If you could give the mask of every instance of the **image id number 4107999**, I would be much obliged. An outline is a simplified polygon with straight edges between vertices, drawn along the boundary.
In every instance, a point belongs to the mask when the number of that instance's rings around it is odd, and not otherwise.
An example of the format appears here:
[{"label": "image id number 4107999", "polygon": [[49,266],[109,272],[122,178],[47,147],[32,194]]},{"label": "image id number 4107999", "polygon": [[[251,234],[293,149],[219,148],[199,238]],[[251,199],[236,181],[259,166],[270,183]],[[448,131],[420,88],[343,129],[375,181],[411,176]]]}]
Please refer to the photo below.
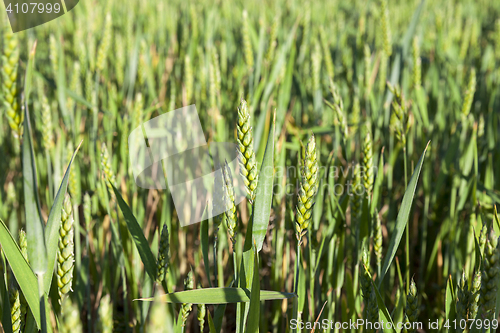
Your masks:
[{"label": "image id number 4107999", "polygon": [[45,3],[41,2],[37,3],[32,2],[30,3],[17,3],[15,4],[9,3],[6,9],[7,13],[17,13],[15,14],[22,13],[26,14],[29,13],[58,13],[61,11],[61,7],[60,3]]}]

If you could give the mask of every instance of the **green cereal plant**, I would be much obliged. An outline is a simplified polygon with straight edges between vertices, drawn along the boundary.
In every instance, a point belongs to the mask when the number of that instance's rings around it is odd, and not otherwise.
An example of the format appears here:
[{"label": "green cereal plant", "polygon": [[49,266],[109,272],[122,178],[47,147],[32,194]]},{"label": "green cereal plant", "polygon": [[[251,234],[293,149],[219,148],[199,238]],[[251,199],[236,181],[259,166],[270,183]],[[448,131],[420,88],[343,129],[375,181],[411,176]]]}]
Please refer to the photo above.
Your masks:
[{"label": "green cereal plant", "polygon": [[83,329],[81,320],[80,319],[80,310],[77,305],[68,298],[65,302],[62,308],[62,312],[61,319],[59,325],[59,332],[61,333],[82,332]]},{"label": "green cereal plant", "polygon": [[244,50],[245,61],[249,71],[253,71],[254,62],[254,58],[252,44],[250,39],[250,35],[248,18],[248,14],[246,10],[244,10],[242,15],[243,19],[242,26],[243,46]]},{"label": "green cereal plant", "polygon": [[406,138],[408,131],[410,127],[410,123],[408,115],[408,110],[407,103],[399,86],[400,85],[393,86],[388,83],[389,89],[394,95],[394,101],[392,102],[392,106],[393,112],[391,113],[390,124],[391,128],[395,133],[397,138],[405,148],[406,144]]},{"label": "green cereal plant", "polygon": [[359,164],[358,164],[353,167],[353,176],[349,195],[351,196],[352,200],[350,201],[351,205],[351,227],[353,230],[357,230],[361,216],[362,203],[363,201],[365,188],[364,187],[361,175],[361,168]]},{"label": "green cereal plant", "polygon": [[314,135],[311,135],[305,148],[305,152],[301,162],[301,184],[299,189],[295,220],[296,220],[296,237],[299,245],[301,244],[302,238],[306,233],[311,221],[314,202],[317,191],[319,167],[318,169],[318,158],[316,148],[316,144]]},{"label": "green cereal plant", "polygon": [[[361,289],[362,295],[364,302],[364,318],[366,322],[371,323],[375,323],[379,321],[379,310],[376,298],[376,294],[372,282],[372,276],[370,272],[369,255],[365,247],[360,267],[361,271]],[[374,328],[367,328],[367,332],[375,332]]]},{"label": "green cereal plant", "polygon": [[185,92],[186,100],[188,104],[191,103],[193,95],[194,76],[190,56],[186,55],[184,63],[184,74]]},{"label": "green cereal plant", "polygon": [[52,33],[49,38],[50,60],[50,61],[52,68],[52,73],[56,78],[58,71],[58,63],[59,65],[58,58],[58,49],[57,40],[56,38]]},{"label": "green cereal plant", "polygon": [[484,251],[483,260],[481,265],[482,269],[481,282],[481,293],[480,297],[482,316],[486,319],[490,319],[495,309],[496,303],[497,288],[499,276],[500,264],[499,258],[498,239],[493,230],[490,230],[485,246]]},{"label": "green cereal plant", "polygon": [[258,171],[254,148],[253,145],[253,135],[250,117],[250,113],[248,109],[247,102],[242,98],[238,109],[237,132],[237,138],[239,150],[239,154],[238,155],[241,168],[241,173],[244,179],[245,184],[250,201],[253,203],[255,199],[255,193],[258,182]]},{"label": "green cereal plant", "polygon": [[12,331],[15,333],[20,333],[21,331],[21,310],[20,295],[19,290],[15,289],[15,290],[11,291],[10,296],[11,309]]},{"label": "green cereal plant", "polygon": [[389,58],[385,52],[386,51],[382,51],[380,54],[380,65],[378,79],[378,88],[380,92],[384,92],[385,90],[387,79],[388,62]]},{"label": "green cereal plant", "polygon": [[216,76],[215,67],[214,65],[211,61],[209,64],[209,89],[210,103],[210,107],[213,111],[217,109],[217,89]]},{"label": "green cereal plant", "polygon": [[134,104],[132,112],[133,112],[132,119],[132,129],[134,129],[142,125],[143,119],[144,101],[143,94],[139,92],[138,92],[135,97]]},{"label": "green cereal plant", "polygon": [[106,63],[106,57],[107,57],[112,38],[112,18],[110,13],[106,14],[105,22],[103,30],[103,35],[98,49],[96,67],[97,71],[102,72]]},{"label": "green cereal plant", "polygon": [[500,59],[500,19],[497,19],[495,22],[495,51],[497,59]]},{"label": "green cereal plant", "polygon": [[331,79],[330,81],[330,88],[333,98],[333,104],[327,101],[326,100],[326,104],[335,112],[336,118],[340,128],[343,137],[344,143],[347,139],[349,134],[347,120],[344,110],[343,101],[338,91],[338,89]]},{"label": "green cereal plant", "polygon": [[225,212],[225,216],[226,224],[231,242],[234,250],[236,242],[236,235],[237,221],[235,201],[235,194],[233,184],[233,180],[232,176],[231,171],[227,162],[223,166],[223,173],[225,185],[225,193],[224,197],[225,203],[224,207],[226,208]]},{"label": "green cereal plant", "polygon": [[92,205],[91,198],[89,194],[90,193],[85,193],[84,197],[83,198],[83,214],[85,221],[85,223],[89,226],[92,219]]},{"label": "green cereal plant", "polygon": [[[80,66],[78,62],[74,62],[73,67],[73,69],[70,83],[69,87],[70,91],[75,92],[77,95],[80,84],[79,79],[80,81]],[[69,111],[73,112],[74,109],[76,104],[74,99],[70,97],[68,97],[66,101],[66,106]]]},{"label": "green cereal plant", "polygon": [[320,45],[318,41],[315,42],[314,50],[312,54],[312,65],[313,91],[316,91],[320,89],[321,70],[322,54]]},{"label": "green cereal plant", "polygon": [[481,271],[477,270],[472,281],[472,282],[468,299],[468,319],[475,319],[478,313],[481,288]]},{"label": "green cereal plant", "polygon": [[362,163],[363,179],[363,183],[367,196],[370,197],[372,193],[373,187],[374,178],[373,163],[373,146],[371,136],[368,131],[364,139],[362,147],[363,156]]},{"label": "green cereal plant", "polygon": [[467,321],[467,317],[469,300],[469,294],[467,276],[466,278],[465,272],[463,272],[458,284],[456,305],[457,321],[459,323],[463,320]]},{"label": "green cereal plant", "polygon": [[365,97],[366,99],[370,95],[372,82],[371,79],[371,51],[369,45],[365,43],[364,46],[364,81]]},{"label": "green cereal plant", "polygon": [[377,272],[380,272],[382,259],[383,242],[383,238],[381,221],[380,216],[377,209],[376,208],[373,214],[373,223],[372,221],[373,229],[373,249],[375,254],[377,266]]},{"label": "green cereal plant", "polygon": [[[78,205],[81,201],[81,179],[80,170],[78,167],[70,168],[70,173],[69,177],[68,188],[69,192],[74,203]],[[72,141],[70,140],[67,145],[67,158],[68,164],[71,159],[72,155],[74,151],[74,147]]]},{"label": "green cereal plant", "polygon": [[103,175],[106,181],[106,184],[111,194],[114,193],[111,185],[117,186],[116,185],[116,178],[111,165],[111,161],[106,144],[103,142],[101,146],[101,163]]},{"label": "green cereal plant", "polygon": [[23,132],[23,122],[24,116],[19,103],[19,91],[17,86],[19,55],[18,36],[10,32],[10,28],[6,24],[3,30],[3,38],[2,67],[1,74],[2,80],[1,84],[2,88],[2,99],[9,126],[16,141],[18,142],[15,147],[16,151],[19,150],[19,140],[21,139]]},{"label": "green cereal plant", "polygon": [[61,216],[61,225],[59,231],[59,241],[57,257],[57,282],[60,299],[60,303],[62,303],[66,294],[68,294],[72,289],[74,264],[75,260],[74,251],[74,224],[71,200],[69,196],[67,195],[64,200]]},{"label": "green cereal plant", "polygon": [[[184,328],[186,325],[187,319],[189,315],[192,310],[192,304],[190,303],[183,303],[181,307],[181,313],[182,327]],[[184,290],[193,290],[194,286],[194,281],[193,272],[191,269],[184,281]]]},{"label": "green cereal plant", "polygon": [[157,261],[157,281],[161,283],[165,281],[169,263],[170,257],[170,244],[168,228],[165,223],[161,232],[159,247]]},{"label": "green cereal plant", "polygon": [[114,52],[115,60],[114,62],[116,79],[118,84],[122,87],[124,80],[124,71],[126,60],[127,55],[126,54],[124,38],[121,34],[114,34]]},{"label": "green cereal plant", "polygon": [[413,40],[412,47],[412,57],[413,61],[412,76],[412,80],[413,88],[417,89],[421,87],[421,61],[420,52],[419,39],[416,35]]},{"label": "green cereal plant", "polygon": [[216,48],[214,47],[211,52],[213,65],[214,67],[215,78],[216,90],[217,95],[220,95],[221,91],[222,80],[221,75],[221,71],[219,57],[218,53]]},{"label": "green cereal plant", "polygon": [[381,0],[380,5],[380,22],[382,34],[383,45],[383,49],[387,57],[390,57],[392,54],[392,41],[389,15],[388,2],[387,0]]},{"label": "green cereal plant", "polygon": [[360,268],[361,274],[360,282],[361,286],[361,294],[365,303],[365,309],[369,308],[368,307],[368,300],[370,296],[372,289],[372,278],[370,272],[370,263],[368,251],[364,247],[363,251]]},{"label": "green cereal plant", "polygon": [[98,313],[97,328],[97,332],[102,333],[113,333],[113,305],[110,296],[106,295],[100,300],[99,304]]},{"label": "green cereal plant", "polygon": [[146,40],[142,39],[141,39],[140,43],[139,52],[138,66],[137,71],[137,81],[140,87],[144,87],[147,78],[148,62],[147,51],[148,53]]},{"label": "green cereal plant", "polygon": [[335,69],[330,50],[330,48],[325,31],[324,30],[323,26],[320,26],[319,31],[323,54],[323,58],[325,62],[325,65],[327,73],[329,77],[329,78],[333,80],[334,78]]},{"label": "green cereal plant", "polygon": [[[201,332],[203,332],[205,323],[206,311],[206,305],[204,304],[197,304],[197,318],[199,323],[200,331]],[[200,288],[199,286],[198,288]]]},{"label": "green cereal plant", "polygon": [[486,223],[483,223],[478,240],[479,246],[482,254],[484,255],[484,251],[486,243],[488,236],[488,227]]},{"label": "green cereal plant", "polygon": [[94,82],[92,77],[92,73],[89,71],[87,71],[85,77],[85,96],[86,100],[90,103],[93,103],[94,87]]},{"label": "green cereal plant", "polygon": [[350,120],[350,125],[349,127],[350,131],[350,135],[355,136],[358,132],[359,125],[360,121],[360,99],[357,93],[354,97],[352,105],[352,110]]},{"label": "green cereal plant", "polygon": [[19,232],[19,246],[21,250],[21,252],[26,261],[30,261],[28,259],[28,249],[26,232],[22,229]]},{"label": "green cereal plant", "polygon": [[50,106],[47,98],[44,94],[41,97],[42,121],[42,144],[44,148],[47,153],[54,145],[54,141],[52,121],[52,115]]},{"label": "green cereal plant", "polygon": [[416,328],[413,324],[418,322],[419,308],[418,296],[417,291],[416,284],[412,278],[409,290],[409,294],[408,292],[406,300],[405,317],[405,322],[412,324],[410,329],[406,330],[406,327],[404,332],[413,333],[417,332]]},{"label": "green cereal plant", "polygon": [[277,44],[277,37],[279,21],[279,16],[275,15],[273,22],[270,29],[269,36],[269,42],[265,58],[267,63],[271,64],[274,59],[275,52]]},{"label": "green cereal plant", "polygon": [[474,67],[471,69],[467,87],[462,107],[462,113],[465,119],[468,115],[469,115],[473,101],[475,92],[476,90],[476,71]]}]

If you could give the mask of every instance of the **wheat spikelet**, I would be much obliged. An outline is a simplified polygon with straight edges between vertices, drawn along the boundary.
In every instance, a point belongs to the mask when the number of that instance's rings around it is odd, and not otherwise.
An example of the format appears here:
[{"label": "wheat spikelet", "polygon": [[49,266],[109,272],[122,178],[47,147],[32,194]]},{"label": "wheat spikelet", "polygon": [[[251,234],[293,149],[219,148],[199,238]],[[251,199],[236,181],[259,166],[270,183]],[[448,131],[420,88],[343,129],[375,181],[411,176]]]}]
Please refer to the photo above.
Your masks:
[{"label": "wheat spikelet", "polygon": [[237,136],[239,151],[239,160],[241,168],[241,173],[244,179],[245,185],[251,202],[255,201],[255,192],[258,182],[258,173],[257,164],[255,156],[255,152],[253,146],[253,136],[249,110],[248,109],[246,101],[242,98],[238,111],[237,132]]},{"label": "wheat spikelet", "polygon": [[184,67],[184,74],[185,90],[186,100],[188,104],[192,101],[193,91],[194,78],[193,71],[191,63],[191,60],[189,56],[185,56]]},{"label": "wheat spikelet", "polygon": [[365,137],[362,148],[363,154],[362,166],[363,176],[363,183],[367,196],[371,196],[373,188],[374,177],[373,170],[373,148],[371,136],[369,132],[368,132]]},{"label": "wheat spikelet", "polygon": [[103,174],[105,178],[107,187],[108,187],[110,193],[113,195],[114,191],[111,185],[116,186],[116,179],[111,164],[111,160],[105,143],[103,142],[101,146],[101,163]]},{"label": "wheat spikelet", "polygon": [[164,224],[161,234],[158,254],[157,263],[157,280],[161,283],[165,280],[168,268],[170,256],[170,249],[169,234],[168,229],[166,224]]},{"label": "wheat spikelet", "polygon": [[113,305],[109,295],[106,295],[100,300],[98,310],[98,314],[97,329],[99,333],[113,333]]},{"label": "wheat spikelet", "polygon": [[15,289],[16,290],[11,291],[10,295],[11,313],[12,327],[12,331],[15,333],[20,333],[21,331],[21,310],[20,295],[19,290]]},{"label": "wheat spikelet", "polygon": [[326,34],[322,25],[319,29],[320,39],[321,43],[323,52],[323,58],[325,62],[325,65],[327,73],[330,79],[334,80],[334,75],[335,71],[333,62],[332,57],[330,51],[330,47],[327,40]]},{"label": "wheat spikelet", "polygon": [[316,91],[320,89],[320,78],[321,70],[322,54],[320,45],[317,40],[314,45],[314,50],[312,56],[312,67],[313,91]]},{"label": "wheat spikelet", "polygon": [[381,0],[380,15],[381,13],[381,26],[383,42],[383,46],[385,54],[389,57],[392,54],[391,33],[389,17],[388,2],[387,0]]},{"label": "wheat spikelet", "polygon": [[106,61],[106,59],[111,42],[112,36],[111,37],[112,31],[112,21],[111,14],[107,13],[106,15],[102,38],[98,49],[96,67],[99,72],[103,71]]},{"label": "wheat spikelet", "polygon": [[[19,100],[17,82],[19,55],[18,36],[10,32],[10,28],[6,24],[3,31],[3,43],[2,66],[2,80],[1,84],[2,88],[2,98],[3,104],[9,125],[12,131],[15,140],[19,143],[23,133],[23,124],[24,116],[19,104]],[[16,153],[19,149],[19,144],[16,144],[15,149]]]},{"label": "wheat spikelet", "polygon": [[244,10],[243,13],[242,31],[243,39],[243,43],[245,59],[249,71],[252,71],[254,64],[254,59],[251,41],[250,38],[249,25],[248,18],[248,14],[246,10]]},{"label": "wheat spikelet", "polygon": [[[409,290],[406,300],[405,317],[405,323],[414,323],[418,322],[419,307],[418,300],[417,289],[414,280],[412,279]],[[411,328],[407,330],[405,328],[405,332],[412,333],[416,333],[416,328],[411,324]]]},{"label": "wheat spikelet", "polygon": [[[186,326],[187,319],[189,315],[192,310],[192,304],[190,303],[183,303],[181,307],[182,328]],[[194,287],[194,281],[193,272],[194,271],[190,270],[185,280],[184,281],[184,290],[192,290]]]},{"label": "wheat spikelet", "polygon": [[476,88],[476,73],[475,68],[472,68],[470,74],[466,92],[465,93],[465,97],[463,103],[462,110],[462,114],[466,117],[469,115],[473,101],[474,96]]},{"label": "wheat spikelet", "polygon": [[[80,169],[76,160],[76,155],[73,161],[73,167],[70,168],[70,172],[68,185],[68,189],[72,199],[74,203],[78,205],[81,201],[81,188]],[[67,145],[67,156],[68,166],[71,159],[74,151],[74,147],[72,141],[70,140]]]},{"label": "wheat spikelet", "polygon": [[304,235],[309,227],[312,216],[312,212],[315,201],[315,197],[317,192],[318,178],[318,160],[314,135],[311,135],[306,147],[303,156],[301,166],[301,184],[298,195],[298,201],[296,209],[296,237],[300,244]]},{"label": "wheat spikelet", "polygon": [[64,296],[72,290],[74,262],[74,240],[73,217],[71,200],[68,194],[65,198],[61,214],[61,225],[59,231],[59,241],[57,259],[57,282],[60,299],[60,303],[62,303]]},{"label": "wheat spikelet", "polygon": [[483,259],[481,267],[482,268],[481,283],[481,296],[480,294],[481,307],[483,318],[490,318],[495,308],[496,304],[497,287],[498,283],[500,266],[498,244],[498,240],[493,230],[491,230],[488,237],[485,245]]},{"label": "wheat spikelet", "polygon": [[478,313],[480,295],[481,287],[481,272],[479,269],[474,275],[472,282],[471,288],[468,299],[468,309],[469,313],[468,315],[468,319],[475,319]]},{"label": "wheat spikelet", "polygon": [[49,48],[50,52],[49,54],[50,62],[51,64],[54,77],[57,77],[58,71],[59,60],[58,57],[58,48],[57,41],[54,35],[52,33],[49,38]]},{"label": "wheat spikelet", "polygon": [[375,211],[373,215],[373,220],[372,225],[374,226],[373,235],[373,248],[374,250],[378,268],[381,268],[382,257],[383,243],[383,239],[381,223],[380,217],[377,209],[375,209]]},{"label": "wheat spikelet", "polygon": [[412,71],[412,80],[413,86],[416,90],[417,89],[421,87],[421,63],[420,52],[419,41],[417,36],[415,36],[413,40],[412,49],[413,68]]},{"label": "wheat spikelet", "polygon": [[80,310],[76,304],[71,301],[71,298],[67,298],[64,303],[64,307],[61,307],[61,317],[59,325],[59,332],[63,333],[82,332],[83,328],[80,319]]},{"label": "wheat spikelet", "polygon": [[234,249],[236,241],[236,235],[237,221],[235,201],[235,196],[231,171],[227,162],[223,166],[223,171],[225,186],[225,193],[224,197],[225,203],[225,214],[226,224],[231,242],[232,242],[233,248]]},{"label": "wheat spikelet", "polygon": [[[469,299],[468,282],[464,272],[463,272],[458,284],[456,305],[457,321],[460,322],[463,320],[467,320],[468,305]],[[460,332],[464,331],[459,328],[458,328]]]}]

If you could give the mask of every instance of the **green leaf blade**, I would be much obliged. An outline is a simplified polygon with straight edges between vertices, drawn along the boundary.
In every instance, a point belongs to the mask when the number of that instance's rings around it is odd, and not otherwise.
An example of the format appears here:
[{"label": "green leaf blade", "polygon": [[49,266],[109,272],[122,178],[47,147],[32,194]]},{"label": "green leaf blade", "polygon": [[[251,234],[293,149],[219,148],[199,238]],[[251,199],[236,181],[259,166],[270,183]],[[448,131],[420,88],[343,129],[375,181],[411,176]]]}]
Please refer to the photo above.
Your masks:
[{"label": "green leaf blade", "polygon": [[151,250],[148,242],[141,228],[127,203],[124,200],[116,188],[112,185],[114,193],[117,199],[118,204],[123,214],[129,231],[133,239],[145,268],[147,273],[151,278],[154,282],[156,279],[157,271],[156,260]]},{"label": "green leaf blade", "polygon": [[430,142],[429,142],[423,152],[414,171],[404,195],[400,209],[397,218],[395,228],[393,232],[387,253],[384,262],[379,280],[379,285],[381,285],[382,281],[390,266],[394,258],[408,221],[416,188],[418,182],[419,176],[427,149]]},{"label": "green leaf blade", "polygon": [[[183,304],[181,303],[204,304],[225,304],[243,302],[250,302],[251,289],[243,288],[206,288],[202,289],[197,289],[166,294],[159,296],[159,301],[170,303]],[[261,290],[259,294],[259,300],[262,301],[287,299],[294,298],[296,294],[283,292]],[[137,299],[139,301],[154,301],[156,298],[150,298]]]},{"label": "green leaf blade", "polygon": [[264,155],[263,160],[259,174],[259,180],[256,191],[256,196],[253,213],[252,236],[256,244],[257,252],[260,252],[266,235],[269,222],[273,194],[274,174],[274,145],[276,112],[275,114],[272,127],[269,134]]}]

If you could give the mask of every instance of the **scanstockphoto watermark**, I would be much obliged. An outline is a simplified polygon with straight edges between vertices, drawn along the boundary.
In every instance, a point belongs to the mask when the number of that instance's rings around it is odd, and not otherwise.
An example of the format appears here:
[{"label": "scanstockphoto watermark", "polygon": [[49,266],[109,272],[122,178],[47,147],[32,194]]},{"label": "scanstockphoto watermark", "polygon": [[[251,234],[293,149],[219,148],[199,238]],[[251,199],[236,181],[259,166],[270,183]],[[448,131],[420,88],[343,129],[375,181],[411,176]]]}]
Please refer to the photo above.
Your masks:
[{"label": "scanstockphoto watermark", "polygon": [[[223,178],[221,166],[225,165],[230,171],[234,193],[234,204],[237,205],[243,201],[247,195],[245,180],[241,175],[237,144],[226,142],[207,142],[201,124],[195,104],[175,110],[170,111],[143,123],[131,131],[128,139],[130,166],[137,186],[148,189],[168,189],[171,194],[181,226],[197,223],[223,213],[227,210],[227,204],[221,203],[221,185],[217,180]],[[362,182],[366,177],[376,175],[376,169],[367,170],[357,163],[344,166],[319,167],[319,191],[327,190],[331,195],[341,195],[345,194],[361,196],[366,192]],[[260,178],[269,175],[277,180],[272,189],[274,195],[295,195],[300,188],[300,170],[295,167],[282,168],[278,166],[260,169]],[[355,173],[361,180],[354,185],[351,180]],[[262,192],[258,186],[256,195],[270,195]]]},{"label": "scanstockphoto watermark", "polygon": [[290,329],[303,329],[310,330],[314,329],[319,330],[335,329],[350,330],[354,329],[357,330],[362,328],[365,330],[389,330],[396,329],[400,331],[403,329],[410,330],[423,330],[423,322],[404,322],[393,323],[382,320],[374,322],[367,321],[363,319],[351,320],[343,322],[326,319],[315,322],[301,321],[296,319],[290,320]]}]

